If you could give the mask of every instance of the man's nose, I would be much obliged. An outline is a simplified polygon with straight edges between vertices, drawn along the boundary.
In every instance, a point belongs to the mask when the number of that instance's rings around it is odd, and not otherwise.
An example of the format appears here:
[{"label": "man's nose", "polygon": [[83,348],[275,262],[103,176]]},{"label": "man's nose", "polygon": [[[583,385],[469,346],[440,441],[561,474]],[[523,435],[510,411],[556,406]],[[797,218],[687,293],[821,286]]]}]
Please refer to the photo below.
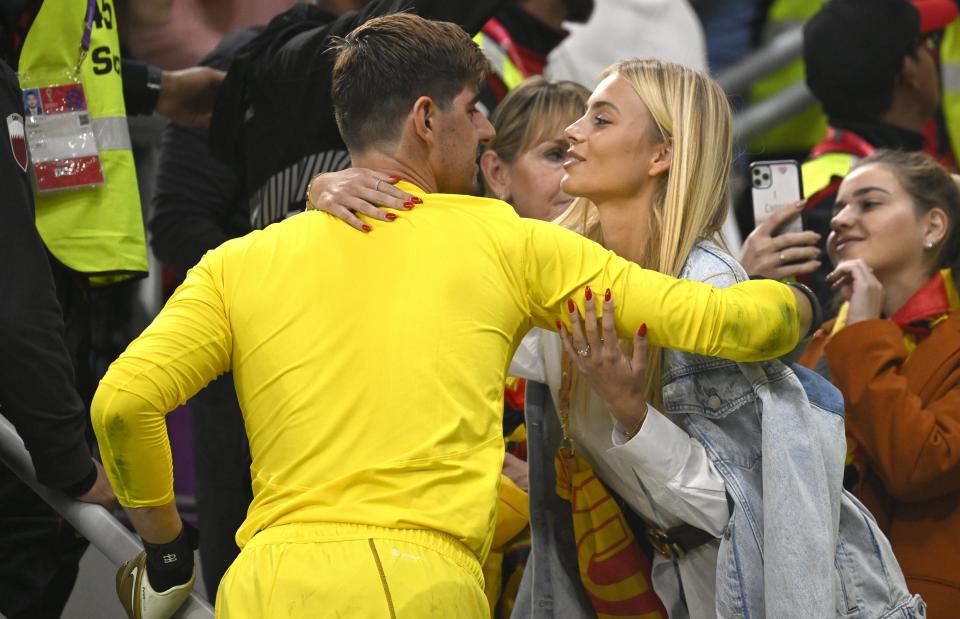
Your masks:
[{"label": "man's nose", "polygon": [[496,133],[495,129],[487,117],[482,114],[477,115],[482,118],[480,126],[478,129],[481,143],[484,144],[493,139]]}]

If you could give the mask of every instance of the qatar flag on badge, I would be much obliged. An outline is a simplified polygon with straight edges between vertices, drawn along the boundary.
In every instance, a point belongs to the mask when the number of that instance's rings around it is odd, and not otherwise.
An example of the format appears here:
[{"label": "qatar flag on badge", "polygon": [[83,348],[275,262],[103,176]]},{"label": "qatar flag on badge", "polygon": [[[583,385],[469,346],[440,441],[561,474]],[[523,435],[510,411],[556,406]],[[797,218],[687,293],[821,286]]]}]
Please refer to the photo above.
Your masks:
[{"label": "qatar flag on badge", "polygon": [[7,116],[7,122],[9,138],[13,156],[16,162],[25,173],[27,169],[27,150],[24,129],[23,118],[20,114],[14,113]]}]

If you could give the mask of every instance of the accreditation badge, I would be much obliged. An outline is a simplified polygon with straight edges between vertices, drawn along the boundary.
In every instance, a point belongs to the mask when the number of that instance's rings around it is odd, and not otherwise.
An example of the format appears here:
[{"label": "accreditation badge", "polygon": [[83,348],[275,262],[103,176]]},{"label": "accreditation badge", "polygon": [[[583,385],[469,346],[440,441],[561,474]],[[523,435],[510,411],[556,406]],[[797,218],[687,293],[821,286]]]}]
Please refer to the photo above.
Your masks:
[{"label": "accreditation badge", "polygon": [[92,187],[104,184],[103,171],[95,134],[82,84],[78,82],[65,82],[26,89],[22,91],[25,113],[25,135],[33,167],[37,192],[42,193]]}]

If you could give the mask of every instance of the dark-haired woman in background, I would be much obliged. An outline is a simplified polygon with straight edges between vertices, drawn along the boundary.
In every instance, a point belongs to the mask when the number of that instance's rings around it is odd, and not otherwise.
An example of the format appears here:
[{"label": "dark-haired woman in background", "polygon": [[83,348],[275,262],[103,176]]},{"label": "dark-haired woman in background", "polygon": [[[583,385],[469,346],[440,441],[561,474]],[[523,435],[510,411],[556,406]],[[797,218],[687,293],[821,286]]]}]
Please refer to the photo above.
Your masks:
[{"label": "dark-haired woman in background", "polygon": [[804,362],[829,376],[845,397],[848,444],[847,482],[871,510],[890,539],[911,591],[923,596],[932,619],[955,616],[960,605],[960,351],[960,299],[957,292],[959,250],[960,194],[951,176],[927,155],[883,150],[860,161],[840,186],[827,247],[837,267],[828,278],[846,300],[836,320],[825,325],[805,354]]}]

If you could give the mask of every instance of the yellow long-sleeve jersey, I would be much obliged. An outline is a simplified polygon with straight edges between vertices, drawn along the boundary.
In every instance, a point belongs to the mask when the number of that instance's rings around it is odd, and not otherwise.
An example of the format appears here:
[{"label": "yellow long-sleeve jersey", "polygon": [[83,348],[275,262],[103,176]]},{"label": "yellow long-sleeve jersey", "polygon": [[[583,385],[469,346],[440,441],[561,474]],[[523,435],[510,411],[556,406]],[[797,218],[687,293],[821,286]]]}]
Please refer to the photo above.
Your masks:
[{"label": "yellow long-sleeve jersey", "polygon": [[791,350],[798,340],[799,321],[795,298],[787,286],[771,281],[746,282],[723,290],[641,269],[580,236],[550,224],[520,218],[502,201],[431,193],[401,184],[424,202],[392,223],[371,222],[374,231],[364,235],[326,214],[310,211],[228,243],[206,254],[143,334],[111,365],[94,398],[92,414],[106,469],[121,504],[131,507],[158,506],[173,500],[171,457],[163,417],[221,373],[232,369],[252,454],[253,501],[236,539],[241,547],[259,530],[288,523],[335,522],[440,531],[465,544],[482,561],[490,545],[503,450],[501,422],[504,376],[516,344],[532,325],[553,329],[569,296],[582,301],[587,284],[600,294],[609,287],[615,296],[618,329],[627,338],[645,321],[650,342],[666,347],[746,361],[774,358]]}]

